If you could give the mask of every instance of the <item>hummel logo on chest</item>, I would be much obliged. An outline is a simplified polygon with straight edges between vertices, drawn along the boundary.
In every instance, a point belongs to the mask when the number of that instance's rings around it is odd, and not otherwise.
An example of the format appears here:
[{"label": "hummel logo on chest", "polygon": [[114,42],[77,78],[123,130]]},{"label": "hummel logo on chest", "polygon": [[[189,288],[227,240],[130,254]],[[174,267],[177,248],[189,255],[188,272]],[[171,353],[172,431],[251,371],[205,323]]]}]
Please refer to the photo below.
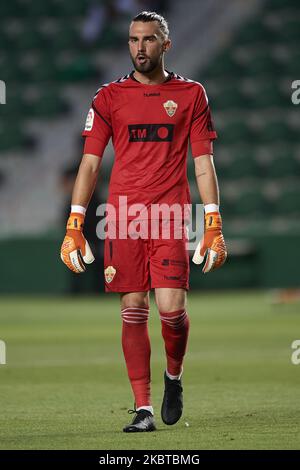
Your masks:
[{"label": "hummel logo on chest", "polygon": [[144,97],[161,96],[160,95],[159,91],[158,93],[144,93]]}]

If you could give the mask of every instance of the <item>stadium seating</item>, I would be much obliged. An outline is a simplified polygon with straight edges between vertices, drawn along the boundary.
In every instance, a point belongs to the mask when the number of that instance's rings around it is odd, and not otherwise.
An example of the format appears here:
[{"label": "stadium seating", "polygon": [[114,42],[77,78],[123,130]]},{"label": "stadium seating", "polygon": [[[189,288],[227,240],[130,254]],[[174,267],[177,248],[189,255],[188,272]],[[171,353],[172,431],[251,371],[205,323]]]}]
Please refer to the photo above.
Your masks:
[{"label": "stadium seating", "polygon": [[[101,80],[101,71],[98,59],[99,51],[104,49],[113,47],[118,43],[120,36],[118,29],[118,16],[115,21],[108,22],[100,35],[92,42],[85,42],[83,35],[83,25],[92,2],[84,0],[74,0],[70,1],[60,0],[37,1],[31,0],[10,0],[0,2],[0,79],[7,83],[7,101],[5,109],[0,109],[1,128],[0,132],[1,138],[0,146],[1,150],[17,149],[25,141],[32,141],[26,130],[27,121],[33,118],[46,119],[52,119],[70,110],[70,105],[64,97],[64,87],[71,83]],[[10,127],[16,116],[18,124],[15,137],[11,140],[6,132]]]},{"label": "stadium seating", "polygon": [[[299,231],[300,200],[299,179],[300,174],[299,143],[300,128],[299,109],[291,103],[291,83],[300,76],[300,54],[299,50],[300,34],[300,5],[298,0],[269,0],[264,3],[259,14],[241,27],[226,46],[208,66],[196,77],[206,88],[212,109],[215,125],[219,137],[215,144],[215,161],[218,173],[221,192],[221,203],[229,231],[231,226],[250,229],[255,227],[259,230],[276,226],[286,230],[289,226],[294,228],[298,218],[298,227]],[[284,223],[276,225],[275,221],[281,219]],[[263,223],[257,224],[261,218]]]}]

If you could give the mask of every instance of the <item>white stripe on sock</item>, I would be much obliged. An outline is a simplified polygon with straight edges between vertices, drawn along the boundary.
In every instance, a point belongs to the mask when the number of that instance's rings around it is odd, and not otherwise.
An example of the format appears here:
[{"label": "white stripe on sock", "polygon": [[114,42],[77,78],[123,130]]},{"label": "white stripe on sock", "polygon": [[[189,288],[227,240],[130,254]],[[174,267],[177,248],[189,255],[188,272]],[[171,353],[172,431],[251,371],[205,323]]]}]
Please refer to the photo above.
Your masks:
[{"label": "white stripe on sock", "polygon": [[135,410],[138,411],[142,409],[144,409],[148,411],[153,415],[154,415],[154,411],[152,406],[141,406]]},{"label": "white stripe on sock", "polygon": [[166,369],[166,374],[169,379],[174,380],[180,380],[183,373],[183,369],[182,367],[181,373],[177,376],[176,376],[169,374],[169,373]]}]

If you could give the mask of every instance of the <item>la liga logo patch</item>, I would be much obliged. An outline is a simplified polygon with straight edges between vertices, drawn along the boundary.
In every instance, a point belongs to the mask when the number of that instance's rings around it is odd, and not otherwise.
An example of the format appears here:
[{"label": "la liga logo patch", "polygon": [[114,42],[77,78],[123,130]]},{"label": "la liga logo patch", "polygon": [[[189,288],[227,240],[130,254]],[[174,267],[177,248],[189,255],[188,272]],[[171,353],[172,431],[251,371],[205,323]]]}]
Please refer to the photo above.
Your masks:
[{"label": "la liga logo patch", "polygon": [[94,111],[91,107],[88,113],[85,125],[85,130],[88,131],[92,130],[94,119]]}]

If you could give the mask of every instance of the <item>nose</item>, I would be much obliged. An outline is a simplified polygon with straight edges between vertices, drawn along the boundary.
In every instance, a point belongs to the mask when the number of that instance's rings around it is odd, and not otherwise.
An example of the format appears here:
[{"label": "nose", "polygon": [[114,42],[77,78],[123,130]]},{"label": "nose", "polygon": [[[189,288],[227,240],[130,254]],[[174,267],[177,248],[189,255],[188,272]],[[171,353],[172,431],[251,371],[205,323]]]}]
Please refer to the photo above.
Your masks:
[{"label": "nose", "polygon": [[144,52],[145,50],[145,44],[143,40],[140,40],[138,44],[138,52]]}]

